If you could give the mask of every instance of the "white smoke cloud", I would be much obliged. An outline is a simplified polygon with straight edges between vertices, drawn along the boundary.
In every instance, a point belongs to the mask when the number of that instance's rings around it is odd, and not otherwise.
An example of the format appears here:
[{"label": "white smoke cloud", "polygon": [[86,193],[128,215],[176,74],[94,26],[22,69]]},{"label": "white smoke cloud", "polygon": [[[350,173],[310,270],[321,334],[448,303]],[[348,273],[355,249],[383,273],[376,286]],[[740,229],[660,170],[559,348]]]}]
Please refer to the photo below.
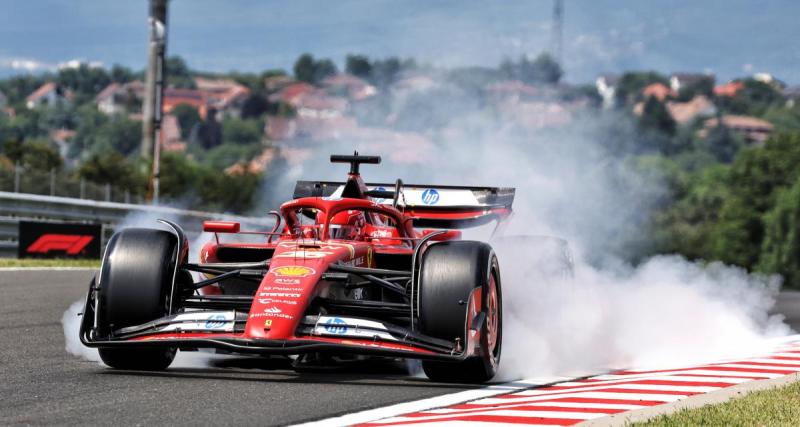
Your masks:
[{"label": "white smoke cloud", "polygon": [[[436,142],[436,151],[413,166],[387,162],[380,166],[362,166],[364,180],[390,182],[400,176],[405,182],[455,185],[516,186],[515,214],[508,228],[507,235],[549,235],[568,239],[575,258],[575,279],[567,280],[533,276],[525,268],[550,255],[533,246],[496,247],[500,258],[504,291],[504,347],[499,378],[506,380],[542,375],[559,375],[598,372],[616,368],[672,366],[746,354],[770,345],[769,338],[790,333],[780,316],[769,316],[781,278],[748,274],[745,270],[716,263],[693,263],[675,255],[640,259],[647,246],[646,225],[653,208],[665,198],[666,188],[658,176],[642,172],[626,153],[611,155],[603,146],[626,133],[607,133],[609,125],[619,126],[622,116],[604,117],[587,112],[573,115],[569,125],[527,130],[498,115],[468,113],[451,121],[444,130],[417,129]],[[386,152],[370,152],[370,144],[349,144],[344,141],[329,144],[304,165],[302,179],[344,179],[344,167],[326,164],[328,154],[353,152],[388,157]],[[472,238],[487,239],[486,229],[466,233]],[[278,185],[290,189],[293,183],[283,182]],[[632,266],[626,259],[638,259]]]}]

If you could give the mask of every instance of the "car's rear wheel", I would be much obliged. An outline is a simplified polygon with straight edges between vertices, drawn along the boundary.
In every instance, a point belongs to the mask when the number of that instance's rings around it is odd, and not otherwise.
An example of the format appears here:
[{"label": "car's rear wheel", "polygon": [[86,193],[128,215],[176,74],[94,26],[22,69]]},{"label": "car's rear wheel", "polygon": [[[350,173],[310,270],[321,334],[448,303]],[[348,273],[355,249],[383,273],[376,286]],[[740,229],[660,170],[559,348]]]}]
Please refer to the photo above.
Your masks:
[{"label": "car's rear wheel", "polygon": [[[178,240],[173,234],[162,230],[137,228],[129,228],[116,233],[109,241],[103,261],[99,281],[98,333],[103,336],[109,336],[113,331],[124,327],[142,324],[167,315],[171,301],[172,281],[177,255]],[[99,348],[99,354],[104,363],[113,368],[141,370],[161,370],[167,368],[173,360],[176,352],[176,348],[125,347]]]},{"label": "car's rear wheel", "polygon": [[479,329],[480,345],[479,353],[459,362],[422,361],[423,370],[430,379],[438,381],[476,383],[488,381],[496,374],[499,364],[502,345],[502,297],[499,268],[496,256],[490,246],[482,242],[464,241],[435,243],[424,253],[420,269],[419,292],[419,324],[421,333],[450,341],[460,341],[462,348],[468,344],[469,312],[470,299],[475,290],[479,289],[480,301],[474,301],[485,317]]}]

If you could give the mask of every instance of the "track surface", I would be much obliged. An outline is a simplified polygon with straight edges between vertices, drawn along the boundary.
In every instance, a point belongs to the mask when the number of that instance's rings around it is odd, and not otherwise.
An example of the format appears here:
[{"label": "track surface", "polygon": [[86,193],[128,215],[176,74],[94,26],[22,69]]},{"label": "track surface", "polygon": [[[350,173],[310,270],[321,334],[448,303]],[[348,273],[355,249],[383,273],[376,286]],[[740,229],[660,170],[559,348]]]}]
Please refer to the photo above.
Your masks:
[{"label": "track surface", "polygon": [[[161,373],[147,374],[109,370],[94,362],[84,361],[66,353],[61,318],[68,306],[83,297],[93,272],[87,271],[42,271],[0,271],[0,379],[0,424],[24,425],[33,424],[85,425],[184,424],[282,425],[317,419],[360,410],[460,391],[468,388],[430,382],[423,378],[411,378],[390,371],[312,374],[297,374],[281,361],[260,361],[257,366],[249,359],[225,359],[222,365],[200,368],[177,368]],[[777,309],[787,316],[787,322],[796,330],[800,329],[800,293],[790,292],[781,295]]]}]

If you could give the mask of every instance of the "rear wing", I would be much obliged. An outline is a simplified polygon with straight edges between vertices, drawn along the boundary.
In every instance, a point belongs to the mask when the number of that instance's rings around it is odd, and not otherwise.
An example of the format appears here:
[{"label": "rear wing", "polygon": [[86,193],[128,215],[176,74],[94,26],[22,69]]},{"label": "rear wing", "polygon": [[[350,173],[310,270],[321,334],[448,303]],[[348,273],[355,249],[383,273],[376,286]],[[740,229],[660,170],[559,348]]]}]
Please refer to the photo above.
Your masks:
[{"label": "rear wing", "polygon": [[[515,188],[493,187],[481,187],[404,184],[398,202],[398,208],[414,217],[414,226],[419,227],[448,228],[461,228],[478,226],[495,221],[501,221],[511,214],[515,192]],[[293,198],[310,197],[340,197],[345,187],[345,182],[313,181],[297,181]],[[371,197],[378,204],[392,204],[395,183],[366,183],[368,193],[385,195],[386,198]]]}]

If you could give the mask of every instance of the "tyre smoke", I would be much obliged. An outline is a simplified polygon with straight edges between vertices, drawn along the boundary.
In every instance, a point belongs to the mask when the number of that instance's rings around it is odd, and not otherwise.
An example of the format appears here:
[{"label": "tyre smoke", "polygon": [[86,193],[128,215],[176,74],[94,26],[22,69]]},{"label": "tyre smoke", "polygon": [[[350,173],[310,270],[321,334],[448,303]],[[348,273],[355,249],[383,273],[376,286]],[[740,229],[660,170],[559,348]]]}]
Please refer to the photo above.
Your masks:
[{"label": "tyre smoke", "polygon": [[[330,144],[326,153],[313,153],[310,159],[292,171],[303,179],[342,179],[343,168],[328,164],[328,154],[353,152],[385,156],[383,165],[362,167],[366,182],[390,182],[401,177],[406,183],[423,184],[516,187],[515,212],[504,234],[508,236],[551,235],[568,240],[574,259],[574,277],[531,271],[531,266],[557,259],[552,249],[531,239],[495,245],[503,275],[504,323],[503,351],[499,379],[510,380],[535,376],[585,374],[629,367],[665,367],[748,354],[770,346],[769,338],[790,333],[780,315],[768,315],[780,286],[780,277],[754,274],[718,263],[693,262],[674,255],[648,256],[648,223],[652,210],[665,202],[666,184],[661,177],[640,167],[636,158],[623,151],[610,154],[607,145],[619,136],[608,128],[625,127],[625,118],[616,115],[574,114],[569,125],[531,131],[522,131],[512,123],[496,117],[468,115],[438,132],[425,131],[435,146],[410,162],[400,161],[370,142]],[[489,240],[493,226],[465,232],[465,238]],[[278,186],[292,189],[293,182],[282,182]]]}]

